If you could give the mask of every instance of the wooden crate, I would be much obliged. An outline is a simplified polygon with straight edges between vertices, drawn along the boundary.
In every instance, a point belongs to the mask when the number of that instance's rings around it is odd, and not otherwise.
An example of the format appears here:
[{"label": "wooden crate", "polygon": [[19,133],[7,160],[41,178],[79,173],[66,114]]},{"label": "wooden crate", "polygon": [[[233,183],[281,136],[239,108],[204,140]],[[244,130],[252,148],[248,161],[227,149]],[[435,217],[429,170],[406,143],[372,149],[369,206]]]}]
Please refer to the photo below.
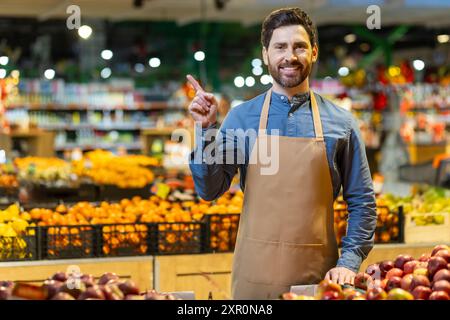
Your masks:
[{"label": "wooden crate", "polygon": [[[405,215],[404,234],[404,239],[405,243],[446,243],[450,242],[450,213],[430,213],[428,214],[412,214]],[[413,218],[418,216],[431,217],[439,214],[443,216],[444,220],[443,224],[435,225],[436,224],[424,225],[418,225],[414,222]]]}]

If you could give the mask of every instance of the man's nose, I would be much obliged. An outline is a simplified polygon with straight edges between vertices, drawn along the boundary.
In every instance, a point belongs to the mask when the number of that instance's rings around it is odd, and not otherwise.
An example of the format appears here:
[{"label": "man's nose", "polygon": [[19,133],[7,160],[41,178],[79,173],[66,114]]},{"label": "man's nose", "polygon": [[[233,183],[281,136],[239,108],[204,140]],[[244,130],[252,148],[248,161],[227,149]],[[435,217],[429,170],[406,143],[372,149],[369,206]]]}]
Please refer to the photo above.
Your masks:
[{"label": "man's nose", "polygon": [[294,49],[287,50],[287,53],[285,59],[289,61],[294,61],[298,60],[298,58],[296,54],[295,49]]}]

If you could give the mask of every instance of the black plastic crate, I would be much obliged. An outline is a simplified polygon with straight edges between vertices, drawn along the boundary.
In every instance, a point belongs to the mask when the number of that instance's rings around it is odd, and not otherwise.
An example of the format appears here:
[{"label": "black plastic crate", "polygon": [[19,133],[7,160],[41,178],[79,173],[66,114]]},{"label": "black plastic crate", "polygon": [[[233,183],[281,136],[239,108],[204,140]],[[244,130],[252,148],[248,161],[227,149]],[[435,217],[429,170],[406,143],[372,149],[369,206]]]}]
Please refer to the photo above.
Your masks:
[{"label": "black plastic crate", "polygon": [[59,259],[86,258],[98,256],[98,226],[88,225],[77,225],[75,226],[45,226],[39,227],[40,245],[41,243],[40,251],[42,259]]},{"label": "black plastic crate", "polygon": [[[386,206],[377,206],[377,223],[375,231],[375,243],[379,244],[394,243],[403,243],[403,215],[400,207],[396,211],[392,211]],[[348,213],[347,208],[343,209],[334,209],[335,233],[337,234],[344,235],[347,227],[347,219]],[[342,240],[338,235],[338,245],[340,246]]]},{"label": "black plastic crate", "polygon": [[38,253],[37,228],[29,227],[24,235],[13,237],[6,237],[0,236],[0,261],[15,261],[38,260]]},{"label": "black plastic crate", "polygon": [[233,252],[235,247],[237,235],[239,224],[240,214],[206,214],[205,217],[208,228],[208,238],[207,243],[209,252]]},{"label": "black plastic crate", "polygon": [[143,223],[137,223],[133,224],[115,224],[99,225],[98,228],[100,232],[98,247],[98,251],[101,256],[132,256],[147,255],[151,250],[151,245],[149,242],[150,234],[156,228]]},{"label": "black plastic crate", "polygon": [[99,190],[98,199],[100,201],[115,201],[120,200],[126,198],[130,199],[136,196],[143,198],[148,198],[152,195],[151,190],[151,183],[141,188],[121,188],[117,186],[113,185],[103,185],[99,186]]},{"label": "black plastic crate", "polygon": [[66,203],[84,201],[97,201],[99,197],[99,187],[94,184],[85,182],[77,184],[77,183],[65,185],[59,185],[40,183],[28,183],[27,186],[29,197],[29,203],[38,203],[42,202],[46,203],[55,202],[68,202]]},{"label": "black plastic crate", "polygon": [[17,188],[8,188],[0,187],[0,209],[4,209],[8,207],[11,203],[16,202],[19,200],[19,189]]},{"label": "black plastic crate", "polygon": [[172,223],[163,223],[149,224],[149,230],[150,230],[148,242],[150,247],[151,254],[159,255],[182,254],[188,254],[203,253],[207,251],[206,242],[207,239],[206,234],[206,223],[202,222],[176,222]]}]

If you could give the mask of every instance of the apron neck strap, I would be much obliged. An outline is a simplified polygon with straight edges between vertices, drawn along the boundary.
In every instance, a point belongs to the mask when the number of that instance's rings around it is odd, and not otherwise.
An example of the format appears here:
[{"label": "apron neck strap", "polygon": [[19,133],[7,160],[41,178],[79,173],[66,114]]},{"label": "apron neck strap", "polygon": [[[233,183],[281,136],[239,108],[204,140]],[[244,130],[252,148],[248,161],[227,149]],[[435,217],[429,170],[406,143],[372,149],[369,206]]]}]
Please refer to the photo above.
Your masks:
[{"label": "apron neck strap", "polygon": [[[323,140],[323,131],[320,116],[320,114],[315,95],[311,89],[310,91],[310,97],[312,110],[312,114],[314,126],[315,133],[317,138]],[[272,88],[267,91],[267,92],[265,97],[261,114],[260,118],[259,129],[260,133],[266,133],[266,129],[268,120],[268,116],[271,98],[272,92]]]}]

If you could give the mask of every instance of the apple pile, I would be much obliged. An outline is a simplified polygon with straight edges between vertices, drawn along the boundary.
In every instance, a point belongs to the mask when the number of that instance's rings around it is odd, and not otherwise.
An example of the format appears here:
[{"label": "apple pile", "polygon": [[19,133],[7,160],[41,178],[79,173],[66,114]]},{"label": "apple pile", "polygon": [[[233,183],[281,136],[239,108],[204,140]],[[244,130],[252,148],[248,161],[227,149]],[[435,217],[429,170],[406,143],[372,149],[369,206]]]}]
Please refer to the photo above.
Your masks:
[{"label": "apple pile", "polygon": [[366,270],[357,274],[354,280],[354,287],[346,286],[343,287],[328,280],[323,280],[318,286],[316,296],[312,297],[297,295],[293,293],[285,293],[280,298],[284,300],[308,300],[312,299],[317,300],[450,300],[450,247],[446,245],[437,245],[430,254],[424,254],[418,259],[414,259],[411,255],[402,254],[396,257],[394,261],[389,260],[374,264],[368,266]]},{"label": "apple pile", "polygon": [[418,260],[409,255],[402,254],[396,257],[394,261],[388,260],[368,266],[364,273],[358,273],[355,279],[355,287],[360,289],[367,290],[367,299],[371,296],[376,296],[376,299],[382,299],[393,292],[400,297],[418,300],[450,300],[450,247],[446,245],[437,245],[430,254],[423,254]]},{"label": "apple pile", "polygon": [[88,274],[82,274],[79,279],[74,281],[70,274],[63,272],[57,272],[40,286],[36,285],[21,283],[15,283],[11,281],[0,281],[0,300],[16,299],[43,300],[177,300],[173,295],[158,293],[154,290],[148,291],[141,293],[135,283],[131,280],[121,280],[117,274],[109,272],[105,273],[96,281],[92,275]]}]

